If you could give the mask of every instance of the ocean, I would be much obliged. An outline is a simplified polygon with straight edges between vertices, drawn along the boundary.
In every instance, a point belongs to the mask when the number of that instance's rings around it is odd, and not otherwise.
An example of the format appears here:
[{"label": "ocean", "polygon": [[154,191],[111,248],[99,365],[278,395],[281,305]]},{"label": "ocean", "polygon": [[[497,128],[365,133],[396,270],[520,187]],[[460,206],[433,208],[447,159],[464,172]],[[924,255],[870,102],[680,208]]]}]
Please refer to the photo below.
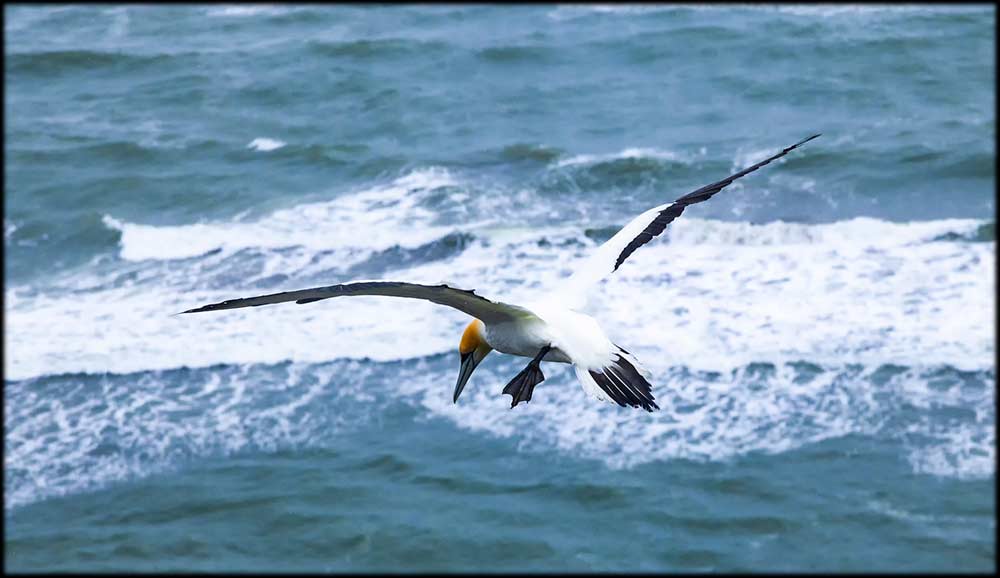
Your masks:
[{"label": "ocean", "polygon": [[[996,182],[996,11],[993,5],[634,5],[379,5],[246,5],[5,5],[4,386],[4,550],[6,571],[373,572],[992,571],[996,566]],[[458,403],[451,402],[466,314],[420,301],[361,297],[178,316],[179,311],[226,299],[370,278],[449,284],[516,303],[554,284],[632,217],[754,163],[816,132],[823,135],[693,207],[601,284],[586,312],[651,371],[658,413],[620,407],[587,397],[568,366],[549,363],[531,401],[513,408],[501,388],[528,360],[495,354],[480,365]]]}]

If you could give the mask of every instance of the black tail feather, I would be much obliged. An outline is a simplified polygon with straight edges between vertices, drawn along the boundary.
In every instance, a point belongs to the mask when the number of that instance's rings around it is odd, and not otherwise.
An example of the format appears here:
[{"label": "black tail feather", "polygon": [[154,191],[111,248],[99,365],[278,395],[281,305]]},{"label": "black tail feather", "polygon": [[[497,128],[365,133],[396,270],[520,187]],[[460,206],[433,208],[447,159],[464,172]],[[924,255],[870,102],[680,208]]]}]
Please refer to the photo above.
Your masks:
[{"label": "black tail feather", "polygon": [[616,355],[615,360],[600,371],[588,371],[601,389],[615,402],[622,406],[640,407],[650,412],[659,409],[651,392],[652,386],[624,356]]}]

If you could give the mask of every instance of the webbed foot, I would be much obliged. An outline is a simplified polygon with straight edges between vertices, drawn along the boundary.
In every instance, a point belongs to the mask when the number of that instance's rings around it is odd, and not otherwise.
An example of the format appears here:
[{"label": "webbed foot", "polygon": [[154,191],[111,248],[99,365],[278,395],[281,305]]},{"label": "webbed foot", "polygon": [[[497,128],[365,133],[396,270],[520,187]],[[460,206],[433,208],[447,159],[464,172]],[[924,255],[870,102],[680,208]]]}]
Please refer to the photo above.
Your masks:
[{"label": "webbed foot", "polygon": [[505,386],[502,393],[512,395],[512,408],[522,401],[526,402],[530,401],[534,388],[546,378],[540,368],[540,361],[552,347],[547,345],[534,357],[530,363]]}]

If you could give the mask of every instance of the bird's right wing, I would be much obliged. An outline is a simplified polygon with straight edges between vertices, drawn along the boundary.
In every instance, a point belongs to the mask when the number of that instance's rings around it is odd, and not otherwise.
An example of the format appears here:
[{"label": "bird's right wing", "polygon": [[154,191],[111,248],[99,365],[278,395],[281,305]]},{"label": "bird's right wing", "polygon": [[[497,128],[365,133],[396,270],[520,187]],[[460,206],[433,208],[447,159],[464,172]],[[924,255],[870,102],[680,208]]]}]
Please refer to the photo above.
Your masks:
[{"label": "bird's right wing", "polygon": [[258,306],[293,301],[300,305],[330,298],[346,296],[385,296],[420,299],[451,307],[468,314],[488,324],[510,321],[534,316],[533,312],[521,307],[487,299],[476,294],[470,290],[458,289],[445,284],[435,285],[428,285],[391,281],[363,281],[264,295],[255,297],[232,299],[181,312],[192,313]]},{"label": "bird's right wing", "polygon": [[569,298],[581,298],[589,288],[613,272],[637,249],[661,233],[665,227],[681,214],[687,206],[707,200],[737,179],[757,170],[820,135],[816,134],[784,149],[778,153],[726,178],[702,187],[677,199],[673,202],[654,207],[635,218],[602,245],[567,279],[559,294]]}]

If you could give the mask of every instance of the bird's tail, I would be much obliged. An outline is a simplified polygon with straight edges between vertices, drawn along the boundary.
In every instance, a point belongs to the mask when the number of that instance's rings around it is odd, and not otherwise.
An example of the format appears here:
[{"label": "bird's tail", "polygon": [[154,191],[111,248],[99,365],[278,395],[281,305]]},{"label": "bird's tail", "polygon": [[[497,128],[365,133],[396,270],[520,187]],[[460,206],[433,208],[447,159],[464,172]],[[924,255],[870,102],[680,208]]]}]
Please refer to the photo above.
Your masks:
[{"label": "bird's tail", "polygon": [[636,359],[626,351],[616,346],[618,350],[612,357],[612,362],[597,370],[574,366],[576,373],[585,390],[597,398],[623,406],[640,407],[650,412],[659,409],[651,392],[652,386],[646,378],[650,374],[639,365]]}]

